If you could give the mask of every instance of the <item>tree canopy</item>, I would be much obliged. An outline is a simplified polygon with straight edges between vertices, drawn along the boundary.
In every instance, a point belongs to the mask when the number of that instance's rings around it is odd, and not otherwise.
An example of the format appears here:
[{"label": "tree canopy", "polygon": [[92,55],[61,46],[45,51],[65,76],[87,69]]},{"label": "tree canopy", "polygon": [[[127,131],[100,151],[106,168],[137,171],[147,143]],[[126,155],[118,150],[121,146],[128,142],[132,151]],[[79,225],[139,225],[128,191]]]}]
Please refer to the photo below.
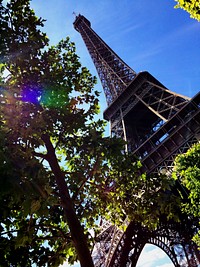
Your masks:
[{"label": "tree canopy", "polygon": [[[1,203],[0,230],[0,262],[2,266],[31,266],[35,263],[39,266],[57,266],[65,260],[71,263],[78,258],[82,266],[93,266],[90,251],[93,239],[89,231],[97,222],[99,216],[103,214],[112,217],[120,203],[120,196],[115,197],[115,206],[108,206],[109,194],[112,190],[113,186],[117,187],[122,197],[126,189],[131,195],[131,186],[128,186],[128,180],[133,180],[139,163],[123,153],[124,143],[116,138],[104,137],[104,121],[93,119],[99,110],[98,98],[99,94],[94,88],[96,80],[85,67],[82,67],[78,57],[75,52],[75,45],[68,37],[54,46],[49,46],[46,34],[41,31],[44,20],[37,17],[31,8],[28,0],[12,0],[5,5],[0,0],[0,10],[1,36],[0,40],[1,54],[0,115],[1,121],[0,126],[1,149],[0,156],[1,180],[0,199]],[[118,217],[113,216],[114,221],[120,220],[122,213]],[[127,188],[121,186],[127,181]]]},{"label": "tree canopy", "polygon": [[[183,201],[181,201],[180,206],[183,212],[191,218],[197,218],[197,221],[200,217],[200,156],[199,158],[200,152],[200,143],[195,143],[186,153],[178,155],[176,159],[173,173],[173,177],[180,183],[181,187],[180,193],[182,196]],[[194,239],[196,243],[200,245],[200,234],[196,232]]]},{"label": "tree canopy", "polygon": [[188,12],[190,15],[190,17],[195,19],[199,21],[200,21],[200,0],[174,0],[177,2],[177,6],[176,4],[175,8],[181,8]]}]

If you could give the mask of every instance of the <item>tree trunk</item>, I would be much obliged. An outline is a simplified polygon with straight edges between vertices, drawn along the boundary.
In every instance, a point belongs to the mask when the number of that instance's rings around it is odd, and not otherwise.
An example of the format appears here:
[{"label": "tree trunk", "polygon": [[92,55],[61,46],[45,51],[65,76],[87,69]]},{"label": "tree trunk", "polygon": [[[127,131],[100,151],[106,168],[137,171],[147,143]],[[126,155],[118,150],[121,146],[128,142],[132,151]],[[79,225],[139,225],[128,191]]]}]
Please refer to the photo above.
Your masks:
[{"label": "tree trunk", "polygon": [[72,200],[70,197],[67,185],[65,181],[65,177],[59,166],[57,158],[55,154],[55,150],[52,144],[48,135],[43,135],[42,139],[45,143],[45,145],[47,149],[47,161],[48,161],[52,171],[54,173],[55,177],[59,190],[61,200],[64,211],[71,234],[74,245],[81,265],[81,267],[94,267],[90,251],[89,250],[87,242],[87,239],[84,233],[83,228],[80,223],[75,212],[74,205]]}]

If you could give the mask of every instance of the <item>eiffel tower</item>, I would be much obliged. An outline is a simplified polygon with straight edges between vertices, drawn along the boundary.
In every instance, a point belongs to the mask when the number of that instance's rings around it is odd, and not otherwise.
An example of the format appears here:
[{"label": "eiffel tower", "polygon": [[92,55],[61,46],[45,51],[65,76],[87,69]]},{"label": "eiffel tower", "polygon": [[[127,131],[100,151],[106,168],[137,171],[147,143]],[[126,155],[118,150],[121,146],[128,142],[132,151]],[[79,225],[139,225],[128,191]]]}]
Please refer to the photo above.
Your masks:
[{"label": "eiffel tower", "polygon": [[[127,142],[126,151],[133,153],[141,160],[142,164],[141,172],[145,172],[149,175],[164,171],[170,172],[176,155],[183,153],[193,144],[199,141],[200,137],[200,92],[191,99],[185,96],[170,91],[147,71],[137,73],[126,64],[97,34],[91,27],[91,23],[83,16],[79,14],[74,21],[74,27],[81,35],[97,70],[99,76],[104,90],[108,107],[104,112],[104,118],[110,122],[111,131],[111,135],[123,138]],[[125,232],[114,226],[110,223],[102,220],[101,225],[101,232],[97,238],[95,248],[93,254],[93,259],[96,267],[121,267],[136,266],[139,257],[145,244],[153,244],[160,248],[168,255],[175,267],[182,267],[191,266],[196,267],[200,266],[200,254],[196,246],[191,239],[194,229],[194,223],[184,217],[181,223],[170,222],[163,220],[155,231],[151,231],[137,222],[132,222],[128,224]]]}]

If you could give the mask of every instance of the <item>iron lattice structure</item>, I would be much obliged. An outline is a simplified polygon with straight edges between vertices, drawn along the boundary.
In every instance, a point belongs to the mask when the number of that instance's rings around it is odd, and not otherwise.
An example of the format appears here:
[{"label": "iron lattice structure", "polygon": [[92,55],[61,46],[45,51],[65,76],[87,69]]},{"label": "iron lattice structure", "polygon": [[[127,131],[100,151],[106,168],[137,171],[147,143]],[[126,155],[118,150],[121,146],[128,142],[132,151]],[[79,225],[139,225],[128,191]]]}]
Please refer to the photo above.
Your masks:
[{"label": "iron lattice structure", "polygon": [[[111,135],[120,137],[127,141],[127,145],[126,150],[138,156],[142,163],[142,167],[141,172],[145,172],[150,175],[161,171],[170,172],[174,159],[178,154],[183,153],[193,144],[199,141],[200,137],[200,92],[191,99],[187,97],[173,92],[169,90],[149,73],[145,72],[136,73],[97,35],[91,27],[91,23],[82,15],[78,15],[75,20],[74,27],[81,35],[90,54],[102,83],[108,106],[104,113],[104,118],[110,122],[111,131]],[[148,243],[153,244],[161,248],[169,256],[175,267],[200,266],[200,256],[196,246],[191,240],[194,229],[194,222],[189,221],[187,218],[183,218],[181,223],[169,222],[164,220],[155,231],[151,231],[136,222],[129,223],[125,232],[105,221],[101,222],[101,232],[96,241],[96,246],[93,252],[93,257],[96,267],[114,267],[135,266],[143,248]]]}]

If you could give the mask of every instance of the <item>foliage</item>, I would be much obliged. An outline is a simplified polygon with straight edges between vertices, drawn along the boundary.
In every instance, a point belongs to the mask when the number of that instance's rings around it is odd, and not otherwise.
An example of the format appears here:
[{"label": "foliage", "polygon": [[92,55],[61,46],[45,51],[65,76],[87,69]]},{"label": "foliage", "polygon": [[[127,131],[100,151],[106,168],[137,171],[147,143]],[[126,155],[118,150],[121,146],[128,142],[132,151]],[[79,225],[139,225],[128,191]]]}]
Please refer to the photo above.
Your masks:
[{"label": "foliage", "polygon": [[191,18],[193,18],[199,21],[200,21],[200,0],[174,0],[177,2],[177,6],[176,4],[175,8],[181,8],[188,12],[190,14]]},{"label": "foliage", "polygon": [[[176,158],[173,176],[181,185],[182,186],[180,192],[183,198],[183,200],[181,204],[182,211],[187,214],[192,218],[196,218],[199,219],[200,215],[200,156],[199,158],[200,152],[200,143],[195,143],[185,154],[181,154]],[[198,234],[194,237],[195,242],[200,244],[200,238]]]},{"label": "foliage", "polygon": [[[115,182],[119,186],[123,185],[122,175],[123,165],[133,161],[123,154],[124,143],[116,138],[103,138],[104,122],[100,120],[94,121],[94,116],[99,112],[98,99],[99,93],[93,89],[96,80],[85,67],[82,67],[75,52],[75,45],[68,39],[60,41],[57,46],[48,47],[48,37],[39,29],[43,26],[43,20],[35,16],[28,0],[11,0],[5,7],[0,1],[1,26],[2,30],[0,39],[1,55],[1,68],[0,117],[1,121],[0,136],[1,147],[0,156],[1,182],[0,201],[1,205],[0,228],[0,265],[5,266],[31,266],[35,264],[39,266],[57,266],[65,260],[71,263],[79,257],[82,266],[93,266],[89,250],[92,239],[89,233],[89,229],[93,228],[101,214],[114,214],[116,206],[119,211],[120,198],[116,198],[115,206],[107,207],[109,193]],[[134,179],[137,163],[129,165],[129,178],[126,178],[127,184]]]},{"label": "foliage", "polygon": [[199,218],[200,214],[200,201],[199,203],[200,197],[200,160],[199,156],[200,152],[200,144],[198,143],[192,146],[185,154],[181,154],[176,158],[174,170],[174,175],[176,179],[179,179],[182,184],[186,189],[185,188],[189,201],[190,199],[190,203],[184,203],[183,205],[183,209],[188,213],[190,213]]}]

